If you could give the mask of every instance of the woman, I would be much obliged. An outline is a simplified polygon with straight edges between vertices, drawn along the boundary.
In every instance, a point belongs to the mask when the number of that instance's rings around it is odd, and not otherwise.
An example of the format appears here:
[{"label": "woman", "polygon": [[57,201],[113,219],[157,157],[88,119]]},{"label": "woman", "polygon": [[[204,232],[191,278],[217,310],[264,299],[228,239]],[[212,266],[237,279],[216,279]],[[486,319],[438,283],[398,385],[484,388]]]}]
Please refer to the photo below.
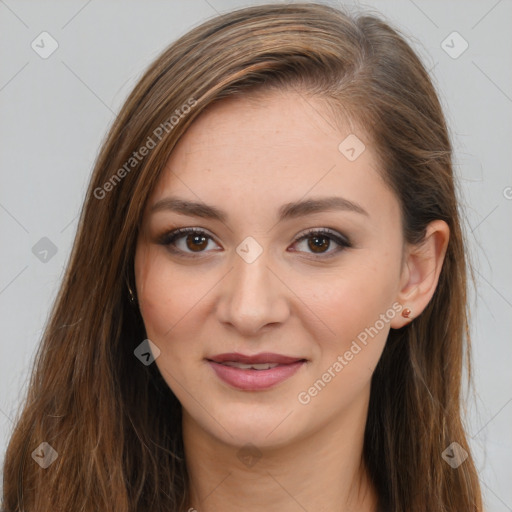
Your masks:
[{"label": "woman", "polygon": [[450,143],[442,110],[426,70],[403,38],[383,21],[371,16],[351,17],[324,5],[296,4],[252,7],[215,18],[183,36],[153,63],[127,99],[103,146],[92,177],[67,272],[42,341],[26,404],[12,437],[5,460],[3,510],[164,511],[294,510],[425,512],[482,511],[478,479],[461,422],[460,395],[463,354],[469,347],[466,306],[466,264],[452,171]]}]

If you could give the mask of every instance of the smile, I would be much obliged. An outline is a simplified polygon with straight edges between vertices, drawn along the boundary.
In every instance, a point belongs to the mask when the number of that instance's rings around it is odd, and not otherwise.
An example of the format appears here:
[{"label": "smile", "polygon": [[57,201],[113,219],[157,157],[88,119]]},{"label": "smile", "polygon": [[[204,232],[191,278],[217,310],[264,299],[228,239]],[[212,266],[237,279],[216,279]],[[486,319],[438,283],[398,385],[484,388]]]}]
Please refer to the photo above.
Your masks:
[{"label": "smile", "polygon": [[246,391],[256,391],[268,389],[286,380],[296,373],[307,361],[303,358],[299,358],[269,353],[264,353],[251,356],[235,353],[217,355],[207,360],[218,378],[232,387]]}]

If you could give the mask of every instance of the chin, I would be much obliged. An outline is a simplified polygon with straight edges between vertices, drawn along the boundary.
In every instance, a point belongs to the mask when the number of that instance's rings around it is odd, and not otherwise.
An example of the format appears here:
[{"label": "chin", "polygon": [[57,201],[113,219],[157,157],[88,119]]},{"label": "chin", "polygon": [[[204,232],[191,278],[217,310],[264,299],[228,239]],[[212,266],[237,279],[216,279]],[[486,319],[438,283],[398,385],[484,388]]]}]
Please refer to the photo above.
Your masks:
[{"label": "chin", "polygon": [[[262,449],[281,446],[290,442],[292,438],[300,434],[300,425],[296,417],[291,421],[292,417],[297,416],[292,407],[286,408],[283,404],[270,406],[262,404],[242,404],[238,403],[224,408],[215,408],[217,412],[214,421],[210,416],[201,418],[207,422],[202,424],[203,429],[208,431],[222,442],[229,445],[241,447],[250,443]],[[195,421],[202,423],[198,417]]]}]

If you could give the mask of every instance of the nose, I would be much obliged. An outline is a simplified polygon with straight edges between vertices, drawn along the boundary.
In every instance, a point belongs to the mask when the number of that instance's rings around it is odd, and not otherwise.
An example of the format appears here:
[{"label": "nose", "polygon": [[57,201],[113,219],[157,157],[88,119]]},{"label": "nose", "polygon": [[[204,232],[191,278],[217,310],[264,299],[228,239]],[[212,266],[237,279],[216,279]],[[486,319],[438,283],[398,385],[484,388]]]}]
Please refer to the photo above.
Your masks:
[{"label": "nose", "polygon": [[288,293],[291,293],[279,277],[277,272],[270,267],[265,251],[255,261],[248,263],[237,254],[234,255],[233,268],[222,282],[218,304],[216,311],[218,320],[233,327],[241,334],[245,336],[256,336],[265,326],[281,324],[286,321],[290,313]]}]

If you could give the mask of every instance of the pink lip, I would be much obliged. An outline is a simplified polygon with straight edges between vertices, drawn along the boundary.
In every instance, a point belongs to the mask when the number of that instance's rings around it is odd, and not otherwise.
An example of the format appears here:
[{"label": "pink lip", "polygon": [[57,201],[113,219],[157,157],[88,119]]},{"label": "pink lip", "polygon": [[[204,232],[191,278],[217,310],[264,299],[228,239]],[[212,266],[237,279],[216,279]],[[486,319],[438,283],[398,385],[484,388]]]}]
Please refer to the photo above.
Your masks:
[{"label": "pink lip", "polygon": [[[251,356],[235,353],[228,353],[215,356],[207,360],[219,378],[228,384],[236,388],[248,391],[254,391],[267,389],[289,378],[306,362],[305,359],[291,357],[270,353],[262,353]],[[221,364],[229,361],[249,364],[270,363],[279,365],[268,370],[242,369]]]}]

